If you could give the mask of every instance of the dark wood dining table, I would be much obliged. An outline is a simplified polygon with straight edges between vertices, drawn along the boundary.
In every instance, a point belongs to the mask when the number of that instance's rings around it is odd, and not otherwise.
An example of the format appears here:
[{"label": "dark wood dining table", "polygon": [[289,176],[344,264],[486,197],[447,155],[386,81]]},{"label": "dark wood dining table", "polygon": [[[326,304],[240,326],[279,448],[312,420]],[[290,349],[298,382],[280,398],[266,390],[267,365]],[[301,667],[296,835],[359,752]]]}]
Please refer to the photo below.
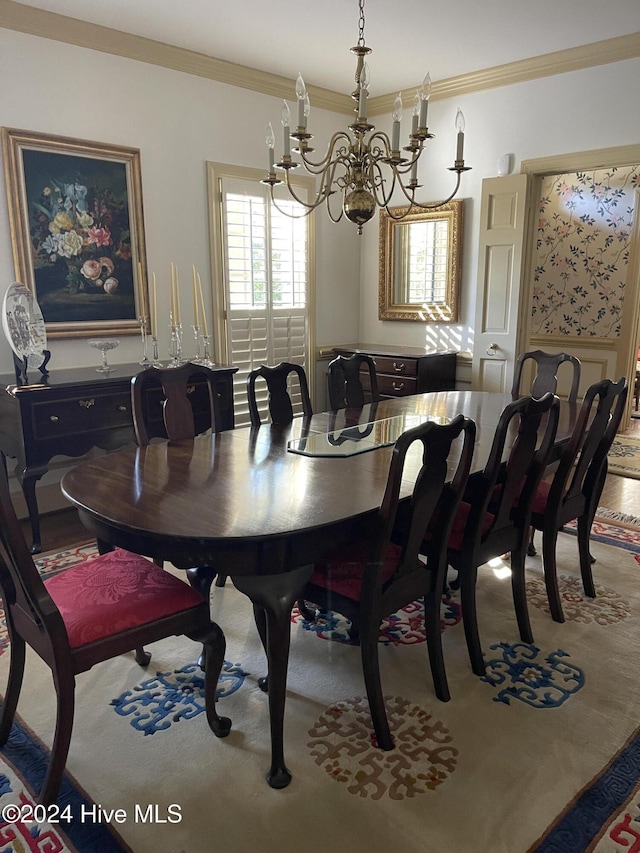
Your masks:
[{"label": "dark wood dining table", "polygon": [[[159,442],[142,448],[128,447],[82,463],[63,475],[62,492],[77,507],[81,521],[103,543],[169,562],[181,569],[207,564],[230,576],[235,586],[251,599],[263,637],[268,663],[268,693],[271,739],[271,764],[266,780],[275,788],[285,787],[292,778],[285,764],[283,732],[291,611],[316,563],[331,550],[373,529],[385,487],[395,434],[425,419],[447,419],[461,413],[476,420],[477,434],[472,471],[483,469],[501,411],[512,398],[510,394],[470,391],[443,391],[381,401],[358,410],[315,414],[310,420],[295,419],[289,427],[245,427],[174,444]],[[568,439],[578,411],[576,404],[562,403],[557,445]],[[408,497],[420,459],[409,463],[402,495]]]}]

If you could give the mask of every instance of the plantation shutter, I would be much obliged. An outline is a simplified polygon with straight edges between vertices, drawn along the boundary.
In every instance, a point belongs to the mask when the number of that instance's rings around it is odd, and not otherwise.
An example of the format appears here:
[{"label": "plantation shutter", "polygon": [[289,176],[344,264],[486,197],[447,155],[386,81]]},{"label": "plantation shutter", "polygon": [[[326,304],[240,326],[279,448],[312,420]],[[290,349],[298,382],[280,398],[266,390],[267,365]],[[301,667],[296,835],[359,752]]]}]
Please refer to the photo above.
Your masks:
[{"label": "plantation shutter", "polygon": [[[290,361],[301,365],[310,374],[308,301],[309,257],[308,222],[307,217],[291,218],[285,213],[294,213],[300,206],[292,200],[278,201],[279,210],[271,204],[265,187],[256,182],[224,177],[221,182],[224,257],[223,261],[227,308],[226,327],[230,362],[239,369],[234,377],[234,400],[236,425],[249,424],[246,382],[248,373],[262,364],[274,365],[282,361]],[[263,382],[258,382],[256,388],[260,412],[264,418],[267,411],[267,393]],[[301,412],[300,396],[297,382],[290,390],[296,413]]]}]

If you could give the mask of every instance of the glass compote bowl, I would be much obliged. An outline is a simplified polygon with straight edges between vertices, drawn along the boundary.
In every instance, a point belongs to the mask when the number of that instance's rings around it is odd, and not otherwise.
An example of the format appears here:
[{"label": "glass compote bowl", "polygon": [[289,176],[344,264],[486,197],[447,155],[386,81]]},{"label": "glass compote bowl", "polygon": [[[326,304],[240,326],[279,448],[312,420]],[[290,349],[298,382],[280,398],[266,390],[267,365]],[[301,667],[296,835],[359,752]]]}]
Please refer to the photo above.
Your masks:
[{"label": "glass compote bowl", "polygon": [[108,364],[107,357],[107,352],[113,350],[119,346],[119,340],[111,339],[100,339],[96,340],[91,340],[88,342],[90,347],[100,350],[102,357],[102,365],[96,369],[99,372],[106,374],[114,371],[116,369]]}]

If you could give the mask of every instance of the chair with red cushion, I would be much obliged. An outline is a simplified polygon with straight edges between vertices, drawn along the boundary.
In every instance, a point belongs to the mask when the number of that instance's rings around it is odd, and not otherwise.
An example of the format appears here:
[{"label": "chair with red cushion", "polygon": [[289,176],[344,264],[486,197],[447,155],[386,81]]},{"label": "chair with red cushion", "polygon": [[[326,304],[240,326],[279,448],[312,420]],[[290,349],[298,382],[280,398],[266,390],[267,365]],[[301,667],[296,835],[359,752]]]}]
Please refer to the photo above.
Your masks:
[{"label": "chair with red cushion", "polygon": [[[214,372],[205,366],[187,363],[177,368],[147,368],[132,378],[131,388],[132,408],[135,435],[138,446],[147,446],[153,437],[167,438],[170,443],[193,440],[195,436],[210,429],[215,433],[220,422],[219,408]],[[226,576],[217,572],[214,567],[196,567],[186,571],[191,584],[200,591],[204,598],[208,598],[212,582],[217,575],[216,586],[225,586]]]},{"label": "chair with red cushion", "polygon": [[458,573],[464,629],[473,672],[481,676],[486,674],[479,634],[476,606],[476,585],[478,568],[494,558],[510,552],[513,598],[521,640],[533,642],[527,607],[524,572],[526,541],[528,537],[532,501],[552,450],[559,418],[559,399],[550,393],[539,399],[523,397],[508,404],[501,414],[492,443],[489,458],[482,473],[474,474],[456,516],[449,539],[447,555],[448,562]]},{"label": "chair with red cushion", "polygon": [[251,425],[255,427],[260,426],[261,420],[256,393],[256,380],[263,379],[266,383],[268,391],[268,407],[272,424],[284,426],[292,422],[294,415],[293,406],[288,386],[290,374],[294,374],[298,381],[304,417],[311,417],[313,413],[306,375],[303,367],[297,364],[288,362],[282,362],[275,366],[262,365],[248,374],[247,381],[247,392]]},{"label": "chair with red cushion", "polygon": [[589,540],[591,528],[607,473],[607,456],[620,424],[625,408],[628,390],[627,381],[623,378],[616,383],[606,379],[596,383],[587,390],[571,437],[563,451],[553,479],[541,482],[533,499],[531,521],[534,528],[543,531],[543,560],[546,590],[553,619],[562,623],[564,619],[557,578],[556,549],[558,532],[571,520],[577,519],[580,566],[585,593],[590,597],[595,597],[589,549]]},{"label": "chair with red cushion", "polygon": [[39,797],[40,803],[49,804],[56,801],[68,753],[74,717],[75,677],[98,663],[172,635],[185,635],[205,645],[205,699],[208,724],[219,738],[229,733],[230,719],[218,716],[215,705],[217,683],[225,652],[225,640],[222,631],[210,618],[209,605],[196,590],[143,557],[118,549],[67,569],[43,582],[33,561],[11,503],[6,475],[0,465],[0,585],[11,648],[9,677],[0,719],[0,746],[7,742],[15,715],[24,673],[26,645],[30,646],[51,669],[57,697],[57,713],[54,739],[46,775]]},{"label": "chair with red cushion", "polygon": [[[335,554],[316,568],[304,592],[305,597],[326,610],[337,610],[358,626],[365,684],[378,745],[385,750],[394,748],[385,711],[380,678],[378,652],[380,623],[384,617],[422,597],[425,608],[425,627],[431,670],[437,697],[444,701],[450,699],[441,645],[440,612],[446,569],[446,542],[455,511],[466,484],[472,457],[475,437],[475,423],[461,415],[446,425],[427,422],[404,433],[394,447],[385,493],[379,512],[375,532],[371,537]],[[418,556],[426,529],[435,512],[438,518],[438,536],[433,536],[423,562]],[[418,471],[405,464],[408,450],[416,441],[422,444],[421,464]],[[411,498],[399,503],[403,470],[405,478],[416,479]],[[453,462],[454,474],[451,479],[447,460],[452,450],[452,443],[461,436]]]},{"label": "chair with red cushion", "polygon": [[[545,352],[541,350],[536,350],[521,354],[516,362],[512,387],[512,393],[514,397],[524,393],[536,397],[540,397],[549,392],[556,393],[560,366],[566,363],[571,364],[571,384],[567,399],[570,402],[576,402],[581,373],[581,364],[578,358],[563,352],[554,354]],[[535,364],[536,371],[530,389],[525,390],[521,387],[522,383],[522,376],[525,369],[531,363]],[[530,532],[530,539],[527,550],[528,555],[533,556],[537,553],[534,542],[535,529],[533,527]]]},{"label": "chair with red cushion", "polygon": [[365,403],[365,389],[362,382],[361,369],[364,365],[368,371],[369,383],[369,397],[371,402],[375,403],[381,398],[378,390],[376,369],[374,360],[369,356],[357,352],[348,357],[339,355],[330,362],[327,369],[328,390],[331,410],[335,411],[346,408],[362,408]]}]

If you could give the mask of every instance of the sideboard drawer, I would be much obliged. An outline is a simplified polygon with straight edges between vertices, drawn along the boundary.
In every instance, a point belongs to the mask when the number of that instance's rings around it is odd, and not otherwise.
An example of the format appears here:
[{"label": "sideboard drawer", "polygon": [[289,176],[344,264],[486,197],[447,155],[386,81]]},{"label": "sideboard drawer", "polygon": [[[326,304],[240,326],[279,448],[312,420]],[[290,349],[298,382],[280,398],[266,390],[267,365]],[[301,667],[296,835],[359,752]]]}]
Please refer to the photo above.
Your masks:
[{"label": "sideboard drawer", "polygon": [[408,376],[416,377],[417,373],[417,359],[413,358],[386,358],[376,356],[374,359],[376,366],[376,371],[377,375],[386,374]]},{"label": "sideboard drawer", "polygon": [[405,396],[417,393],[417,381],[415,377],[403,376],[391,376],[377,373],[378,390],[382,396]]},{"label": "sideboard drawer", "polygon": [[123,392],[111,394],[91,394],[35,403],[32,408],[34,439],[39,440],[46,440],[108,429],[130,426],[132,419],[130,394]]}]

